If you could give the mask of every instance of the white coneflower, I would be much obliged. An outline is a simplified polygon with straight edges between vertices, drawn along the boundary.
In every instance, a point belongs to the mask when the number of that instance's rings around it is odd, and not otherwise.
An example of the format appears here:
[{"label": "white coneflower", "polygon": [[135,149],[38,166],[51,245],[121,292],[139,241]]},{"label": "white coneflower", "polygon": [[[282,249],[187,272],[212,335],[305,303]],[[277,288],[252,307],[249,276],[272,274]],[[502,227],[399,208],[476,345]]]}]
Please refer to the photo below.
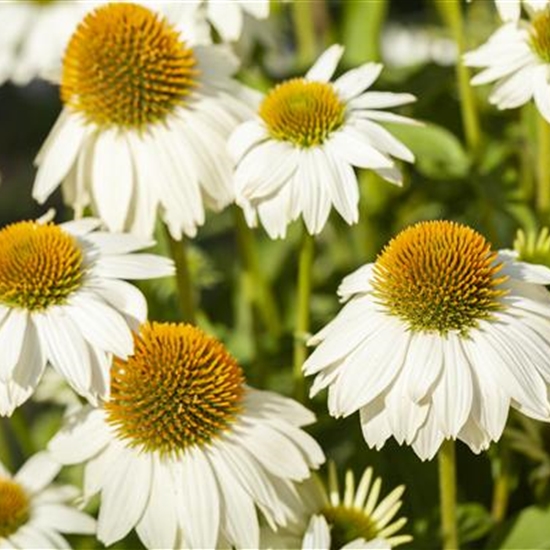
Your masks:
[{"label": "white coneflower", "polygon": [[226,139],[239,122],[252,115],[247,101],[239,98],[246,92],[231,76],[239,68],[236,58],[223,46],[190,44],[179,30],[160,14],[144,6],[128,3],[114,3],[100,7],[88,14],[78,26],[69,43],[64,56],[61,83],[62,112],[36,159],[38,170],[32,196],[43,203],[62,181],[66,201],[79,211],[89,204],[112,231],[127,230],[150,237],[159,210],[173,237],[180,238],[183,233],[192,237],[203,222],[205,205],[219,211],[234,199],[232,184],[232,162],[225,151]]},{"label": "white coneflower", "polygon": [[51,483],[60,469],[60,465],[52,460],[47,453],[42,452],[33,455],[19,470],[13,477],[0,462],[0,549],[24,550],[34,548],[70,548],[62,534],[95,534],[96,523],[94,519],[70,505],[78,495],[76,488],[66,485],[56,485]]},{"label": "white coneflower", "polygon": [[479,452],[501,437],[510,406],[533,418],[549,420],[550,344],[550,297],[543,285],[550,284],[550,270],[543,266],[516,262],[512,253],[492,251],[489,243],[478,233],[466,226],[446,221],[418,223],[404,230],[387,245],[375,262],[364,266],[344,279],[338,293],[347,303],[333,321],[310,340],[319,346],[304,364],[306,375],[318,374],[311,389],[313,394],[329,386],[328,406],[332,416],[347,416],[359,410],[364,438],[370,446],[380,448],[392,434],[399,444],[410,444],[422,459],[432,458],[444,439],[461,439],[475,452]]},{"label": "white coneflower", "polygon": [[110,396],[98,410],[87,408],[70,418],[66,426],[52,441],[49,448],[56,458],[65,464],[85,463],[84,497],[102,492],[98,523],[98,538],[107,545],[121,539],[134,527],[144,544],[150,548],[213,548],[217,547],[258,548],[259,528],[256,506],[273,528],[294,519],[298,500],[296,483],[310,477],[310,468],[316,468],[325,460],[320,447],[301,427],[314,421],[314,415],[298,403],[270,392],[255,390],[246,386],[242,370],[220,342],[192,325],[151,323],[143,326],[136,338],[135,353],[125,361],[116,359],[112,368]]},{"label": "white coneflower", "polygon": [[463,56],[467,66],[484,69],[471,79],[473,85],[480,85],[497,82],[488,100],[499,109],[514,109],[533,99],[540,113],[546,120],[550,121],[550,85],[548,76],[550,69],[550,44],[548,37],[550,30],[550,13],[547,2],[530,2],[524,1],[530,8],[530,20],[518,20],[520,7],[519,2],[499,2],[505,22],[489,39],[486,43]]},{"label": "white coneflower", "polygon": [[0,415],[9,415],[33,393],[48,363],[80,394],[93,402],[108,392],[111,353],[125,357],[133,351],[132,329],[144,321],[148,312],[145,298],[139,290],[121,279],[145,279],[173,273],[172,261],[159,256],[135,253],[138,249],[152,245],[151,241],[124,234],[111,234],[94,230],[100,223],[94,219],[85,219],[58,225],[27,221],[14,223],[0,229],[0,346],[3,350],[0,359]]},{"label": "white coneflower", "polygon": [[343,51],[341,46],[333,45],[322,55],[303,78],[293,78],[274,87],[262,101],[255,119],[242,123],[231,136],[229,146],[237,165],[235,174],[236,200],[243,208],[249,224],[255,225],[257,217],[271,238],[285,237],[287,225],[301,215],[310,234],[318,234],[326,224],[332,205],[349,225],[358,222],[359,189],[353,166],[372,169],[385,179],[396,184],[401,184],[401,175],[391,156],[410,162],[414,160],[413,153],[377,122],[413,123],[410,119],[380,110],[406,104],[416,100],[411,94],[397,94],[386,92],[365,92],[379,76],[383,66],[372,62],[350,71],[330,83]]},{"label": "white coneflower", "polygon": [[302,550],[330,550],[337,547],[337,550],[359,549],[364,550],[391,550],[391,545],[387,541],[380,539],[375,539],[368,542],[364,539],[355,539],[343,546],[334,545],[331,537],[330,528],[324,516],[312,516],[311,520],[303,540],[302,546]]}]

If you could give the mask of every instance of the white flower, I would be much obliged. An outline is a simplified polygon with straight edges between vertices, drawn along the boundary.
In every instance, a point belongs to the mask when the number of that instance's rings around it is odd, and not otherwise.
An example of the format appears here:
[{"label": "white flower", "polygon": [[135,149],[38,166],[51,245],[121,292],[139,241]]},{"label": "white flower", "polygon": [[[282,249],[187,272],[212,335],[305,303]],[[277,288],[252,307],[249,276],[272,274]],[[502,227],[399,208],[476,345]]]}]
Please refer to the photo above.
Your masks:
[{"label": "white flower", "polygon": [[550,297],[543,285],[550,284],[550,269],[515,261],[513,253],[492,252],[489,243],[472,229],[452,222],[439,221],[419,223],[404,230],[388,244],[373,264],[367,264],[345,278],[339,289],[340,296],[348,302],[333,321],[311,339],[310,343],[319,345],[303,366],[307,375],[318,374],[311,389],[312,395],[329,386],[328,407],[333,416],[347,416],[359,410],[363,435],[368,444],[379,449],[392,434],[398,443],[411,445],[421,459],[432,458],[444,439],[461,439],[475,452],[479,452],[501,437],[510,407],[541,420],[550,420],[549,386],[550,378]]},{"label": "white flower", "polygon": [[135,354],[126,361],[116,359],[112,369],[110,398],[98,409],[86,408],[70,419],[66,426],[51,442],[49,449],[64,465],[85,462],[84,497],[102,492],[98,523],[98,538],[107,546],[120,539],[134,527],[143,543],[150,548],[214,548],[219,547],[258,548],[259,528],[256,506],[273,529],[295,519],[298,504],[297,483],[309,477],[311,468],[316,468],[325,460],[320,447],[301,427],[314,421],[314,415],[293,400],[246,386],[241,368],[218,341],[191,325],[151,323],[143,326],[136,338]]},{"label": "white flower", "polygon": [[61,82],[62,112],[36,159],[38,169],[32,196],[43,203],[62,181],[66,201],[79,211],[90,204],[112,232],[127,229],[142,235],[151,236],[158,209],[174,238],[180,238],[183,233],[192,237],[204,220],[206,205],[219,211],[234,199],[232,184],[232,163],[225,149],[226,139],[237,124],[252,114],[248,104],[253,98],[240,99],[249,93],[230,77],[238,68],[237,60],[225,47],[205,44],[192,46],[181,32],[158,13],[143,6],[127,3],[105,5],[89,13],[75,31],[65,52]]},{"label": "white flower", "polygon": [[[489,98],[490,103],[496,105],[498,109],[514,109],[533,99],[540,113],[546,120],[550,121],[550,46],[547,38],[550,31],[550,12],[546,7],[546,3],[531,2],[532,16],[530,21],[523,20],[517,21],[512,17],[504,16],[508,19],[482,46],[463,55],[467,66],[484,69],[472,78],[472,84],[480,85],[497,82]],[[510,8],[517,4],[512,1]],[[517,8],[519,14],[519,2]]]},{"label": "white flower", "polygon": [[263,101],[255,119],[244,123],[232,134],[229,144],[231,153],[238,164],[235,174],[237,202],[244,210],[249,224],[255,225],[257,215],[271,238],[284,237],[288,223],[302,215],[309,233],[318,234],[325,225],[332,205],[349,224],[357,223],[359,194],[357,179],[352,166],[373,169],[383,178],[395,184],[401,184],[401,176],[391,156],[411,162],[415,159],[410,151],[377,122],[413,123],[411,120],[379,109],[406,104],[415,100],[413,95],[382,92],[364,92],[379,76],[383,65],[370,62],[346,73],[333,82],[329,82],[344,50],[340,45],[332,45],[317,61],[304,77],[288,80],[272,89]]},{"label": "white flower", "polygon": [[264,19],[268,17],[269,13],[269,0],[203,0],[203,4],[199,1],[194,0],[195,6],[202,10],[204,9],[206,17],[216,30],[224,41],[234,41],[240,38],[243,28],[244,18],[245,14],[251,16],[256,19]]},{"label": "white flower", "polygon": [[22,550],[33,548],[69,548],[68,543],[61,534],[95,534],[96,523],[94,519],[69,505],[78,495],[76,488],[66,485],[62,486],[51,483],[60,469],[60,465],[54,462],[47,453],[42,452],[34,455],[20,468],[16,475],[12,477],[5,467],[0,463],[0,539],[0,548]]},{"label": "white flower", "polygon": [[394,519],[402,504],[401,497],[404,491],[404,486],[399,486],[379,502],[382,481],[380,476],[373,481],[373,471],[370,467],[365,469],[356,488],[354,475],[351,470],[346,470],[344,491],[341,496],[334,462],[329,462],[328,488],[321,483],[316,475],[300,485],[299,490],[302,505],[299,521],[273,532],[269,527],[262,531],[262,548],[298,548],[303,541],[302,548],[317,548],[321,549],[340,548],[390,548],[412,541],[412,536],[397,533],[406,523],[406,518]]},{"label": "white flower", "polygon": [[0,415],[8,415],[31,396],[48,363],[81,395],[93,402],[108,391],[111,353],[125,357],[133,351],[132,329],[145,320],[147,312],[145,298],[139,290],[121,279],[145,279],[173,273],[172,261],[159,256],[133,253],[138,249],[152,245],[149,241],[129,235],[93,231],[99,224],[98,220],[84,219],[59,225],[45,224],[30,221],[14,223],[0,230],[0,347],[3,351],[0,357]]},{"label": "white flower", "polygon": [[[324,516],[317,515],[312,517],[306,533],[303,540],[302,550],[331,550],[331,540],[330,529]],[[362,549],[381,550],[390,550],[391,546],[387,541],[380,539],[375,539],[368,542],[363,539],[356,539],[338,548],[341,550]]]},{"label": "white flower", "polygon": [[91,3],[56,1],[49,2],[31,1],[23,2],[0,2],[0,85],[8,79],[20,85],[28,84],[34,77],[49,77],[58,66],[63,50],[78,22],[89,7]]}]

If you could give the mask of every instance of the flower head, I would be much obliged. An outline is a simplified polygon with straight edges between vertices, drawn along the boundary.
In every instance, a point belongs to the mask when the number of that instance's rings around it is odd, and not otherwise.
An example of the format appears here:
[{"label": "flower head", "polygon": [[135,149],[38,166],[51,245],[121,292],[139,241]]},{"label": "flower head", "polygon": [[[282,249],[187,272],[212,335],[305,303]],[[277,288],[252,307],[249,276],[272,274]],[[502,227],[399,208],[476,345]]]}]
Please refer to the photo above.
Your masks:
[{"label": "flower head", "polygon": [[302,215],[309,233],[316,234],[322,230],[333,206],[348,224],[357,223],[359,192],[353,166],[372,169],[392,183],[401,184],[401,176],[391,156],[411,162],[415,159],[411,152],[377,122],[413,123],[410,119],[379,110],[409,103],[415,100],[413,95],[382,92],[365,92],[379,76],[383,65],[369,63],[346,73],[333,82],[330,81],[343,51],[342,46],[334,45],[322,55],[304,77],[290,79],[274,87],[263,99],[255,119],[244,123],[235,130],[228,145],[237,164],[235,175],[237,203],[243,207],[249,223],[254,226],[258,217],[271,238],[284,237],[289,223]]},{"label": "flower head", "polygon": [[299,521],[274,533],[268,530],[264,531],[263,546],[274,548],[298,547],[303,538],[303,548],[348,548],[387,548],[394,547],[412,540],[412,536],[398,533],[406,523],[406,518],[394,519],[402,504],[401,497],[404,491],[404,486],[399,486],[379,502],[382,481],[379,477],[373,480],[373,471],[370,467],[365,469],[357,486],[353,472],[348,469],[345,474],[345,488],[341,494],[336,470],[334,462],[329,462],[329,474],[327,487],[316,477],[303,483],[300,489],[303,506]]},{"label": "flower head", "polygon": [[239,64],[224,46],[191,43],[179,28],[160,13],[142,5],[129,3],[109,3],[89,12],[75,30],[65,51],[61,80],[61,98],[64,105],[61,115],[36,159],[38,170],[33,190],[33,197],[42,203],[62,182],[66,201],[79,211],[90,204],[111,231],[129,230],[147,236],[151,236],[158,209],[175,239],[184,233],[192,237],[203,222],[205,205],[219,210],[233,200],[231,160],[225,152],[225,139],[238,123],[252,113],[244,89],[230,78]]},{"label": "flower head", "polygon": [[442,441],[449,438],[462,440],[478,453],[500,438],[511,406],[532,417],[546,420],[550,419],[550,403],[548,399],[550,338],[547,327],[550,316],[550,297],[543,285],[550,283],[550,269],[518,262],[510,251],[493,252],[485,239],[469,227],[448,221],[420,222],[404,230],[389,243],[374,263],[366,265],[344,279],[338,293],[347,303],[335,319],[310,340],[319,346],[304,364],[304,373],[317,375],[311,390],[313,394],[329,386],[329,411],[335,416],[348,416],[359,409],[364,438],[369,445],[380,448],[392,434],[399,443],[409,443],[422,459],[432,458]]},{"label": "flower head", "polygon": [[471,79],[472,84],[480,85],[497,82],[488,100],[499,109],[510,109],[518,107],[533,99],[540,113],[546,120],[550,121],[550,86],[547,76],[550,65],[550,12],[546,1],[525,2],[529,6],[530,20],[518,20],[520,8],[519,2],[497,2],[505,22],[489,39],[486,43],[474,50],[464,55],[467,66],[484,69]]},{"label": "flower head", "polygon": [[131,329],[145,320],[147,308],[144,297],[136,288],[119,279],[143,279],[167,275],[174,271],[171,261],[155,255],[133,253],[138,249],[149,246],[151,242],[125,234],[110,234],[94,230],[99,224],[98,220],[85,219],[59,225],[29,221],[13,223],[0,230],[0,341],[6,351],[0,361],[0,415],[10,414],[33,393],[48,363],[80,394],[93,402],[108,392],[108,379],[111,353],[125,358],[134,350]]},{"label": "flower head", "polygon": [[0,547],[16,549],[37,548],[68,548],[68,543],[61,534],[95,534],[95,521],[86,514],[73,508],[70,504],[78,494],[73,486],[59,486],[51,483],[60,469],[60,465],[52,461],[47,453],[41,452],[31,457],[13,477],[0,462]]},{"label": "flower head", "polygon": [[297,500],[296,483],[309,477],[311,468],[317,468],[325,457],[316,442],[300,428],[313,421],[314,416],[298,403],[269,392],[259,391],[246,386],[242,369],[220,342],[192,325],[152,323],[143,325],[136,337],[135,353],[126,360],[116,358],[112,368],[110,397],[97,409],[82,409],[50,443],[50,451],[64,464],[85,462],[85,497],[101,492],[101,506],[98,523],[98,538],[108,545],[123,537],[134,527],[147,547],[171,548],[176,547],[211,548],[221,545],[250,548],[258,548],[259,528],[255,507],[259,509],[271,526],[282,525],[294,519]]}]

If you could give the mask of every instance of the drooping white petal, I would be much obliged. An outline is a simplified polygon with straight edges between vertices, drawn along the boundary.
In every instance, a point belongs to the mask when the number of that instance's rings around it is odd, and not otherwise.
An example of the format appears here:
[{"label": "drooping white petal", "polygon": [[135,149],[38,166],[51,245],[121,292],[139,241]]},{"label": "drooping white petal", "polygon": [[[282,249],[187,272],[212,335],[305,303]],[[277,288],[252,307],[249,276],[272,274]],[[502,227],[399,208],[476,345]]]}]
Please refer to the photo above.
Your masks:
[{"label": "drooping white petal", "polygon": [[335,81],[334,85],[340,97],[346,101],[351,99],[359,95],[373,83],[377,79],[381,72],[383,67],[381,64],[371,63],[367,63],[357,68],[346,72]]},{"label": "drooping white petal", "polygon": [[36,493],[42,490],[55,478],[61,469],[61,465],[57,462],[46,452],[41,452],[32,456],[27,460],[14,477],[15,480],[20,483],[32,494]]},{"label": "drooping white petal", "polygon": [[13,308],[5,316],[0,325],[0,348],[2,352],[0,356],[0,382],[7,382],[12,376],[13,371],[20,357],[25,336],[25,332],[28,324],[28,314],[26,310],[17,308]]},{"label": "drooping white petal", "polygon": [[302,549],[314,550],[323,549],[329,549],[331,545],[331,540],[329,527],[323,515],[313,515],[310,521],[303,539]]}]

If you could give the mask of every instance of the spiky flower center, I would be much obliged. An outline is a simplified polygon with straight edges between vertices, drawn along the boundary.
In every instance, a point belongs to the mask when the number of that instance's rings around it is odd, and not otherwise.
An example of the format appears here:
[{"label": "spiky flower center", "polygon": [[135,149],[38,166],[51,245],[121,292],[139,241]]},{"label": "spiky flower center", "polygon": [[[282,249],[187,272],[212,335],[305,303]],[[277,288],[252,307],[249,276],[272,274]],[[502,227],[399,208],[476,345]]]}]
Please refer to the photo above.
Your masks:
[{"label": "spiky flower center", "polygon": [[360,509],[341,505],[337,506],[329,506],[325,508],[321,512],[331,527],[331,550],[337,550],[349,543],[358,538],[362,538],[368,541],[376,538],[379,531],[376,524],[369,515]]},{"label": "spiky flower center", "polygon": [[550,10],[547,9],[542,11],[535,16],[532,22],[530,41],[531,49],[545,62],[550,63]]},{"label": "spiky flower center", "polygon": [[491,318],[494,312],[503,307],[499,298],[506,293],[500,286],[508,277],[498,275],[503,265],[496,261],[497,254],[491,250],[490,244],[479,233],[464,225],[446,221],[421,222],[404,230],[387,245],[376,260],[373,279],[374,294],[390,313],[402,319],[415,331],[438,332],[444,334],[450,331],[456,331],[465,336],[469,329],[476,327],[479,320]]},{"label": "spiky flower center", "polygon": [[128,3],[115,3],[106,5],[89,13],[78,26],[69,43],[64,57],[61,87],[61,95],[63,102],[75,111],[81,113],[87,121],[102,126],[141,129],[150,124],[162,121],[178,106],[183,104],[197,85],[196,79],[198,74],[194,52],[182,42],[177,31],[163,18],[145,7]]},{"label": "spiky flower center", "polygon": [[308,81],[302,78],[295,78],[277,85],[266,97],[260,106],[259,113],[267,127],[269,133],[273,139],[290,142],[298,146],[306,148],[322,144],[329,136],[333,132],[343,124],[345,117],[345,106],[330,83]]},{"label": "spiky flower center", "polygon": [[29,499],[22,487],[14,481],[0,476],[0,540],[9,536],[16,532],[19,528],[27,522],[30,516],[29,507]]},{"label": "spiky flower center", "polygon": [[68,296],[81,286],[84,274],[82,252],[75,239],[54,224],[43,225],[35,222],[26,221],[12,224],[0,230],[0,304],[35,311],[43,310],[50,306],[64,304]]},{"label": "spiky flower center", "polygon": [[229,428],[240,410],[244,389],[244,377],[241,368],[221,343],[198,328],[185,324],[154,323],[144,325],[135,340],[135,353],[126,361],[115,359],[111,372],[111,390],[110,399],[105,405],[108,421],[116,427],[120,436],[128,441],[129,445],[166,454],[176,454],[192,444],[204,444]]}]

